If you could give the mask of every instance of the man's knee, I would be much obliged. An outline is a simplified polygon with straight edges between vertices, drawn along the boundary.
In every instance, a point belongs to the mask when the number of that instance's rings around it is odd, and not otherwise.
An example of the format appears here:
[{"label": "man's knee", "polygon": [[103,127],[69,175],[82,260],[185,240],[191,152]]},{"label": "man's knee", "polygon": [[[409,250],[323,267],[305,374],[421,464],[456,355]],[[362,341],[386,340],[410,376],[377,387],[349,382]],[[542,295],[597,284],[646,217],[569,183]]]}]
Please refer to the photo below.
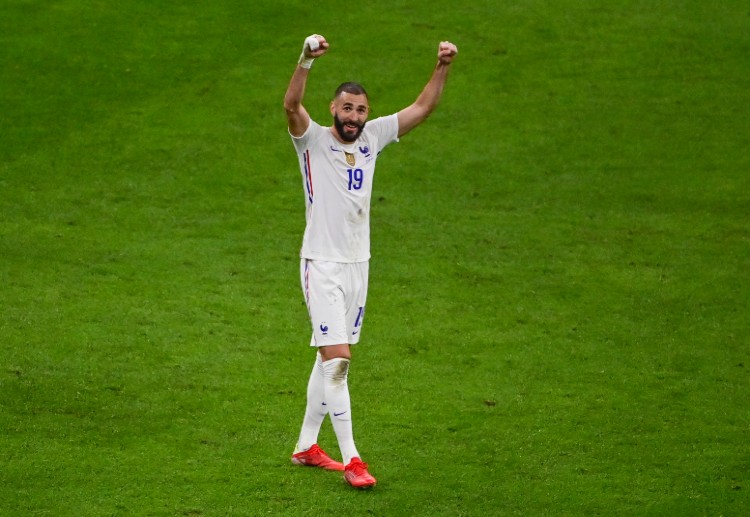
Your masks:
[{"label": "man's knee", "polygon": [[349,344],[338,344],[336,345],[331,345],[319,347],[319,351],[321,355],[322,361],[327,361],[336,358],[342,358],[350,360],[351,358],[351,349]]}]

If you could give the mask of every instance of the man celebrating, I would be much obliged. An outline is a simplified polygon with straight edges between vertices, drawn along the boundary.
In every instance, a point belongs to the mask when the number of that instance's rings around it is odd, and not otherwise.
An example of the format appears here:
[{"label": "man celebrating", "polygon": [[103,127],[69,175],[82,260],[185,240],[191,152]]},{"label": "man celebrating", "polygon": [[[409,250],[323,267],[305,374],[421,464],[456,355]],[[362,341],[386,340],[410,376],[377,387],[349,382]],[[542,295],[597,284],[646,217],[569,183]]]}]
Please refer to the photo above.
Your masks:
[{"label": "man celebrating", "polygon": [[[347,383],[352,345],[358,343],[365,313],[370,253],[369,211],[375,164],[381,151],[424,121],[438,104],[452,62],[457,53],[457,47],[448,41],[439,43],[436,66],[429,80],[415,102],[395,114],[367,121],[370,110],[368,95],[360,84],[347,82],[338,86],[330,107],[334,125],[324,128],[312,120],[302,104],[307,79],[313,62],[329,50],[329,44],[323,36],[313,35],[305,39],[302,52],[284,98],[289,132],[298,155],[306,202],[306,223],[301,252],[301,282],[313,330],[311,345],[317,348],[316,360],[308,382],[306,411],[298,441],[292,457],[292,463],[345,472],[344,477],[352,487],[368,488],[377,483],[361,459],[353,438],[350,396]],[[333,460],[317,444],[319,430],[326,415],[330,416],[344,463]]]}]

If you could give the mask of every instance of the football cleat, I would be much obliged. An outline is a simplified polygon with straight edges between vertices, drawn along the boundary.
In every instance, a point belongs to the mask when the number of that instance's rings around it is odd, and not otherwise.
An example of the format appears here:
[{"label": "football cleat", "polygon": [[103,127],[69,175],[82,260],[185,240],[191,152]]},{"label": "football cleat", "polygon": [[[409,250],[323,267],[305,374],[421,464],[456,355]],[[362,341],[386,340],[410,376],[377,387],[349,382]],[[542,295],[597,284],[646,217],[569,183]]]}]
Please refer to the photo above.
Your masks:
[{"label": "football cleat", "polygon": [[306,466],[319,467],[327,470],[340,471],[346,470],[343,464],[334,460],[328,456],[326,452],[321,449],[317,444],[313,444],[309,449],[292,455],[291,460],[293,464]]},{"label": "football cleat", "polygon": [[344,478],[352,487],[365,489],[372,487],[376,484],[376,480],[367,470],[368,465],[364,463],[358,457],[354,457],[351,461],[345,468]]}]

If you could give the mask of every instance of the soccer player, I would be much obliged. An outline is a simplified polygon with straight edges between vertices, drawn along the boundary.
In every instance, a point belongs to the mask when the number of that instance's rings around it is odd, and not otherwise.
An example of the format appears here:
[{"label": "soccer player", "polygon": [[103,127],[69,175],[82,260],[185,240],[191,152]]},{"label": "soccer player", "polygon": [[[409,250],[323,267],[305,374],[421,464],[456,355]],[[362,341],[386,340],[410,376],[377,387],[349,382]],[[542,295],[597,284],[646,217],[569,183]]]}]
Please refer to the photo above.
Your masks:
[{"label": "soccer player", "polygon": [[[308,381],[306,409],[299,438],[291,459],[293,463],[344,472],[345,481],[356,488],[370,488],[377,482],[361,459],[353,438],[350,396],[347,382],[351,355],[351,346],[359,342],[365,313],[370,253],[369,211],[375,164],[381,151],[424,121],[438,104],[452,62],[457,53],[456,45],[446,41],[439,43],[436,65],[429,80],[414,103],[394,114],[367,121],[370,111],[368,95],[360,84],[347,81],[338,87],[329,108],[334,124],[326,128],[312,120],[302,103],[307,80],[313,61],[326,53],[330,47],[323,35],[313,35],[305,39],[302,52],[284,98],[289,131],[299,159],[306,204],[306,226],[302,241],[300,270],[302,287],[313,330],[311,345],[317,349],[316,360]],[[326,415],[330,416],[343,460],[337,463],[317,445],[319,431]]]}]

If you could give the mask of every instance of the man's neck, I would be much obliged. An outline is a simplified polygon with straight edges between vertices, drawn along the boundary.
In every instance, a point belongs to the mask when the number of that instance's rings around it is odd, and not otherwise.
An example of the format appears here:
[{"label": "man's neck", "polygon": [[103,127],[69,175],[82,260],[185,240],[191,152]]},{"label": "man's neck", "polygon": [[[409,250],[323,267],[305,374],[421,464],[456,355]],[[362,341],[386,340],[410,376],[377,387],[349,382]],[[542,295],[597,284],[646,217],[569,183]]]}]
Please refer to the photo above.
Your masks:
[{"label": "man's neck", "polygon": [[343,145],[349,145],[353,144],[357,141],[356,140],[352,141],[350,141],[343,139],[336,129],[335,126],[333,126],[329,128],[335,140],[336,140]]}]

